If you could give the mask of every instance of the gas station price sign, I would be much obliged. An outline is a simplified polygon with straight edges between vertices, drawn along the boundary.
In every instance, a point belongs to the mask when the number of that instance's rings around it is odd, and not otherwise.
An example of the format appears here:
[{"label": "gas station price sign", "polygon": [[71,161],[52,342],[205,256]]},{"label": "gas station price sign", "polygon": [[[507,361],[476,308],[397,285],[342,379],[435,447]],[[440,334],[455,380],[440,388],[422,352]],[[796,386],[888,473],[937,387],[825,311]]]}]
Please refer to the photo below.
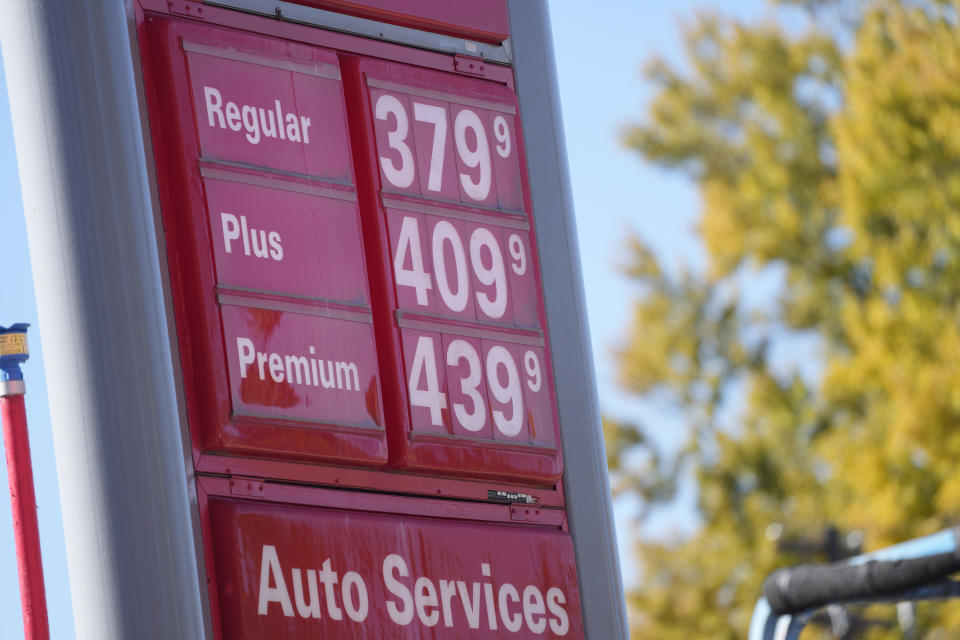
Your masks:
[{"label": "gas station price sign", "polygon": [[515,93],[507,83],[356,53],[169,18],[147,18],[148,70],[165,90],[152,96],[169,116],[154,123],[161,196],[195,463],[228,465],[229,456],[295,462],[309,461],[552,486],[562,474],[549,348],[545,331],[538,260],[524,171],[525,161]]},{"label": "gas station price sign", "polygon": [[[558,417],[519,111],[510,69],[466,64],[452,56],[213,8],[185,3],[193,18],[173,15],[176,3],[139,0],[153,8],[137,18],[176,333],[210,589],[215,638],[313,637],[317,633],[356,637],[495,638],[583,637],[575,563],[564,510]],[[484,35],[507,32],[505,20],[484,26]]]}]

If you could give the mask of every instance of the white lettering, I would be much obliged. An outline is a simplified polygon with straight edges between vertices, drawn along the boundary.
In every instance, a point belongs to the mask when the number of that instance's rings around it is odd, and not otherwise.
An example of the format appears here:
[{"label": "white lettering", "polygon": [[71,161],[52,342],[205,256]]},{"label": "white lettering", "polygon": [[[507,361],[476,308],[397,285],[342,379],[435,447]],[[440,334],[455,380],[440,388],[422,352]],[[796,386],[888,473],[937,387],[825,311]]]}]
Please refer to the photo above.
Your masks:
[{"label": "white lettering", "polygon": [[274,261],[282,261],[284,256],[283,249],[281,245],[282,240],[280,234],[275,231],[270,231],[268,238],[271,247],[270,256]]},{"label": "white lettering", "polygon": [[247,378],[250,366],[257,362],[257,372],[260,379],[266,381],[268,373],[273,382],[351,391],[361,391],[358,364],[351,362],[325,360],[314,357],[316,350],[313,346],[309,347],[309,355],[285,354],[257,351],[252,340],[246,337],[237,337],[236,342],[241,378]]},{"label": "white lettering", "polygon": [[242,239],[244,255],[260,258],[269,258],[276,261],[282,261],[283,257],[282,238],[278,232],[274,231],[261,230],[248,226],[247,217],[242,215],[238,217],[227,212],[221,212],[221,226],[224,244],[226,253],[232,253],[233,241]]},{"label": "white lettering", "polygon": [[285,357],[286,365],[286,370],[287,380],[292,383],[296,377],[296,384],[304,384],[303,379],[305,376],[307,385],[311,382],[310,373],[310,367],[308,359],[303,356],[294,356],[288,355]]},{"label": "white lettering", "polygon": [[227,126],[233,131],[238,132],[242,129],[242,124],[240,110],[237,104],[233,102],[228,102],[226,106]]},{"label": "white lettering", "polygon": [[557,636],[565,636],[569,630],[569,620],[566,610],[561,605],[566,604],[566,597],[562,590],[556,587],[552,587],[547,592],[547,605],[550,611],[555,617],[550,619],[549,625],[551,629]]},{"label": "white lettering", "polygon": [[[369,601],[365,583],[360,575],[355,572],[351,571],[344,574],[342,582],[342,594],[344,609],[350,619],[356,622],[363,622],[367,617],[369,609]],[[354,591],[356,591],[356,603],[354,599]]]},{"label": "white lettering", "polygon": [[276,353],[271,353],[269,357],[269,367],[271,378],[276,382],[281,384],[284,380],[284,372],[283,361],[280,355]]},{"label": "white lettering", "polygon": [[457,586],[462,605],[467,618],[468,623],[471,629],[478,629],[480,617],[480,584],[475,582],[472,585],[472,596],[467,591],[467,584],[463,581],[457,581]]},{"label": "white lettering", "polygon": [[276,116],[276,120],[278,125],[278,132],[281,140],[287,139],[284,133],[283,116],[281,105],[279,100],[275,100],[274,103]]},{"label": "white lettering", "polygon": [[308,130],[311,124],[311,118],[309,117],[300,116],[300,119],[302,127],[303,136],[303,140],[305,144],[309,144],[310,141],[309,136],[309,132]]},{"label": "white lettering", "polygon": [[451,607],[451,599],[456,596],[456,585],[455,581],[441,580],[439,582],[444,622],[445,627],[452,627],[453,623]]},{"label": "white lettering", "polygon": [[[544,615],[545,611],[543,596],[539,589],[533,585],[529,585],[524,588],[523,595],[523,612],[524,618],[529,629],[534,633],[542,633],[546,627],[546,619]],[[538,620],[535,616],[539,616]]]},{"label": "white lettering", "polygon": [[500,586],[498,594],[498,605],[499,613],[505,627],[512,632],[518,632],[522,625],[522,618],[520,612],[511,614],[509,608],[508,599],[519,604],[520,600],[520,596],[518,590],[511,583],[506,583]]},{"label": "white lettering", "polygon": [[250,143],[256,145],[263,139],[271,139],[288,140],[295,143],[310,144],[309,129],[312,123],[310,117],[291,112],[285,112],[280,100],[274,98],[272,107],[239,103],[232,101],[224,101],[222,94],[216,87],[204,86],[203,90],[208,126],[213,128],[228,129],[235,132],[244,132],[245,139]]},{"label": "white lettering", "polygon": [[[496,613],[494,605],[493,586],[490,582],[483,583],[488,625],[491,630],[498,630]],[[491,571],[489,563],[481,563],[481,572],[484,577],[490,577]]]},{"label": "white lettering", "polygon": [[[352,389],[359,392],[359,376],[357,367],[354,363],[336,362],[336,373],[337,387],[341,389],[351,390],[351,374],[352,376]],[[342,383],[345,379],[346,384]]]},{"label": "white lettering", "polygon": [[304,618],[312,617],[317,619],[321,618],[321,612],[316,575],[316,571],[312,569],[306,570],[310,601],[309,604],[304,601],[303,594],[303,587],[300,569],[295,568],[291,570],[294,593],[294,598],[298,614]]},{"label": "white lettering", "polygon": [[[440,614],[438,609],[439,603],[436,588],[432,581],[428,578],[424,577],[419,577],[416,581],[414,588],[416,611],[420,620],[425,626],[432,627],[438,623]],[[435,611],[427,611],[432,608]]]},{"label": "white lettering", "polygon": [[408,576],[409,572],[405,560],[397,554],[390,554],[383,560],[382,573],[385,586],[390,593],[398,597],[403,606],[399,608],[395,600],[387,600],[386,605],[388,614],[395,624],[402,625],[408,625],[413,619],[414,611],[412,598],[409,589],[402,583],[394,577],[394,573],[402,577]]},{"label": "white lettering", "polygon": [[247,221],[245,216],[240,216],[241,230],[241,234],[243,242],[244,254],[248,256],[250,255],[250,248]]},{"label": "white lettering", "polygon": [[257,119],[256,108],[249,105],[243,105],[241,112],[244,127],[246,130],[246,139],[253,144],[259,144],[260,140],[260,131]]},{"label": "white lettering", "polygon": [[334,620],[342,620],[342,612],[336,600],[336,593],[333,587],[338,583],[338,574],[331,569],[331,561],[328,557],[322,564],[322,569],[318,574],[318,579],[324,586],[325,596],[328,615]]},{"label": "white lettering", "polygon": [[275,113],[271,110],[266,111],[262,108],[259,108],[260,124],[260,128],[265,137],[273,138],[277,137],[277,129],[275,117]]},{"label": "white lettering", "polygon": [[214,116],[218,118],[220,128],[224,128],[224,117],[221,110],[222,102],[222,96],[216,88],[204,86],[204,94],[207,111],[208,121],[208,126],[214,127]]},{"label": "white lettering", "polygon": [[238,338],[237,343],[240,367],[241,378],[246,378],[248,365],[252,364],[255,359],[255,351],[253,343],[249,338]]},{"label": "white lettering", "polygon": [[[507,632],[516,633],[524,629],[531,637],[546,634],[556,637],[568,636],[571,626],[570,615],[566,608],[568,597],[560,587],[543,589],[531,583],[520,590],[511,583],[496,584],[492,577],[491,563],[479,563],[483,580],[449,580],[413,575],[404,557],[396,553],[385,556],[382,565],[382,577],[387,596],[384,603],[387,615],[397,626],[408,626],[416,619],[424,628],[438,627],[442,615],[444,627],[452,628],[465,620],[470,629],[479,630],[485,609],[487,627],[494,632],[502,625]],[[324,560],[320,569],[283,569],[275,546],[262,545],[258,603],[258,615],[278,615],[269,605],[276,603],[285,617],[320,620],[324,603],[329,620],[362,623],[368,619],[370,612],[370,595],[363,576],[355,571],[338,572],[333,570],[331,557]],[[243,349],[243,360],[252,365],[254,353],[252,343]],[[289,570],[293,593],[292,600],[283,574]],[[465,618],[453,610],[453,602],[458,599]],[[287,376],[292,380],[294,376],[288,369]],[[323,600],[319,593],[323,584]]]},{"label": "white lettering", "polygon": [[257,360],[259,371],[259,376],[261,380],[265,380],[265,365],[268,359],[269,354],[260,352],[257,352]]},{"label": "white lettering", "polygon": [[285,118],[287,124],[286,129],[286,134],[289,139],[294,142],[301,142],[300,131],[296,114],[288,113]]},{"label": "white lettering", "polygon": [[232,252],[232,241],[240,238],[240,226],[237,217],[229,213],[221,212],[221,224],[226,254]]},{"label": "white lettering", "polygon": [[[294,613],[284,579],[275,546],[263,544],[262,553],[258,605],[258,615],[267,615],[270,602],[276,602],[281,605],[284,616],[292,617]],[[276,586],[270,586],[271,579]]]}]

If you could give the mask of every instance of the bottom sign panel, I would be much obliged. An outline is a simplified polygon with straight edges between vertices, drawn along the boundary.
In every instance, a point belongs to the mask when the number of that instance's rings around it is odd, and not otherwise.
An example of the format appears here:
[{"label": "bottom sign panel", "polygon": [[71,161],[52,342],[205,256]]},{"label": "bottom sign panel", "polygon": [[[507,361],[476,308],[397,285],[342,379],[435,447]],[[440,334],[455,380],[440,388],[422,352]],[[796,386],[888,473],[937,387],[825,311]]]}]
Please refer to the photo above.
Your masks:
[{"label": "bottom sign panel", "polygon": [[549,528],[357,512],[216,498],[209,502],[210,525],[223,639],[380,638],[583,638],[583,633],[572,542],[565,532]]}]

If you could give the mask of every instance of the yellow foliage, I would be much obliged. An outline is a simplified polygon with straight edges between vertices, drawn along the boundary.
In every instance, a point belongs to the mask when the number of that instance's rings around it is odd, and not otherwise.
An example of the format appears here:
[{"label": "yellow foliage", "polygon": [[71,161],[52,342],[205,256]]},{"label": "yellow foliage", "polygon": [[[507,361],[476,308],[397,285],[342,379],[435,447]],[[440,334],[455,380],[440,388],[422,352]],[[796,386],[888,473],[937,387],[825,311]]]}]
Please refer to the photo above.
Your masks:
[{"label": "yellow foliage", "polygon": [[[680,73],[661,61],[650,65],[650,78],[660,87],[643,123],[629,129],[625,141],[652,161],[687,172],[700,188],[703,207],[698,227],[709,257],[707,273],[667,272],[638,238],[633,245],[639,267],[627,271],[642,287],[627,336],[618,350],[621,383],[635,393],[665,396],[686,417],[690,440],[673,462],[654,455],[655,462],[638,471],[626,463],[639,447],[653,450],[650,437],[628,442],[629,427],[608,425],[610,453],[619,491],[638,491],[648,500],[670,498],[678,474],[692,474],[698,482],[700,529],[692,538],[670,544],[637,541],[643,584],[630,598],[637,638],[743,638],[763,578],[777,566],[811,559],[784,541],[817,538],[829,524],[843,532],[858,531],[872,549],[955,525],[960,515],[960,23],[960,2],[876,2],[855,3],[856,18],[845,31],[825,18],[806,33],[787,33],[772,22],[749,26],[702,15],[686,33],[690,73]],[[751,274],[774,268],[783,280],[761,310],[745,308],[739,292]],[[817,351],[804,357],[819,364],[814,378],[779,366],[777,353],[792,349],[799,334],[816,337]],[[960,612],[951,607],[925,607],[919,619],[923,632],[960,637]],[[878,630],[869,637],[900,637],[898,632]],[[835,3],[807,0],[815,9]]]}]

